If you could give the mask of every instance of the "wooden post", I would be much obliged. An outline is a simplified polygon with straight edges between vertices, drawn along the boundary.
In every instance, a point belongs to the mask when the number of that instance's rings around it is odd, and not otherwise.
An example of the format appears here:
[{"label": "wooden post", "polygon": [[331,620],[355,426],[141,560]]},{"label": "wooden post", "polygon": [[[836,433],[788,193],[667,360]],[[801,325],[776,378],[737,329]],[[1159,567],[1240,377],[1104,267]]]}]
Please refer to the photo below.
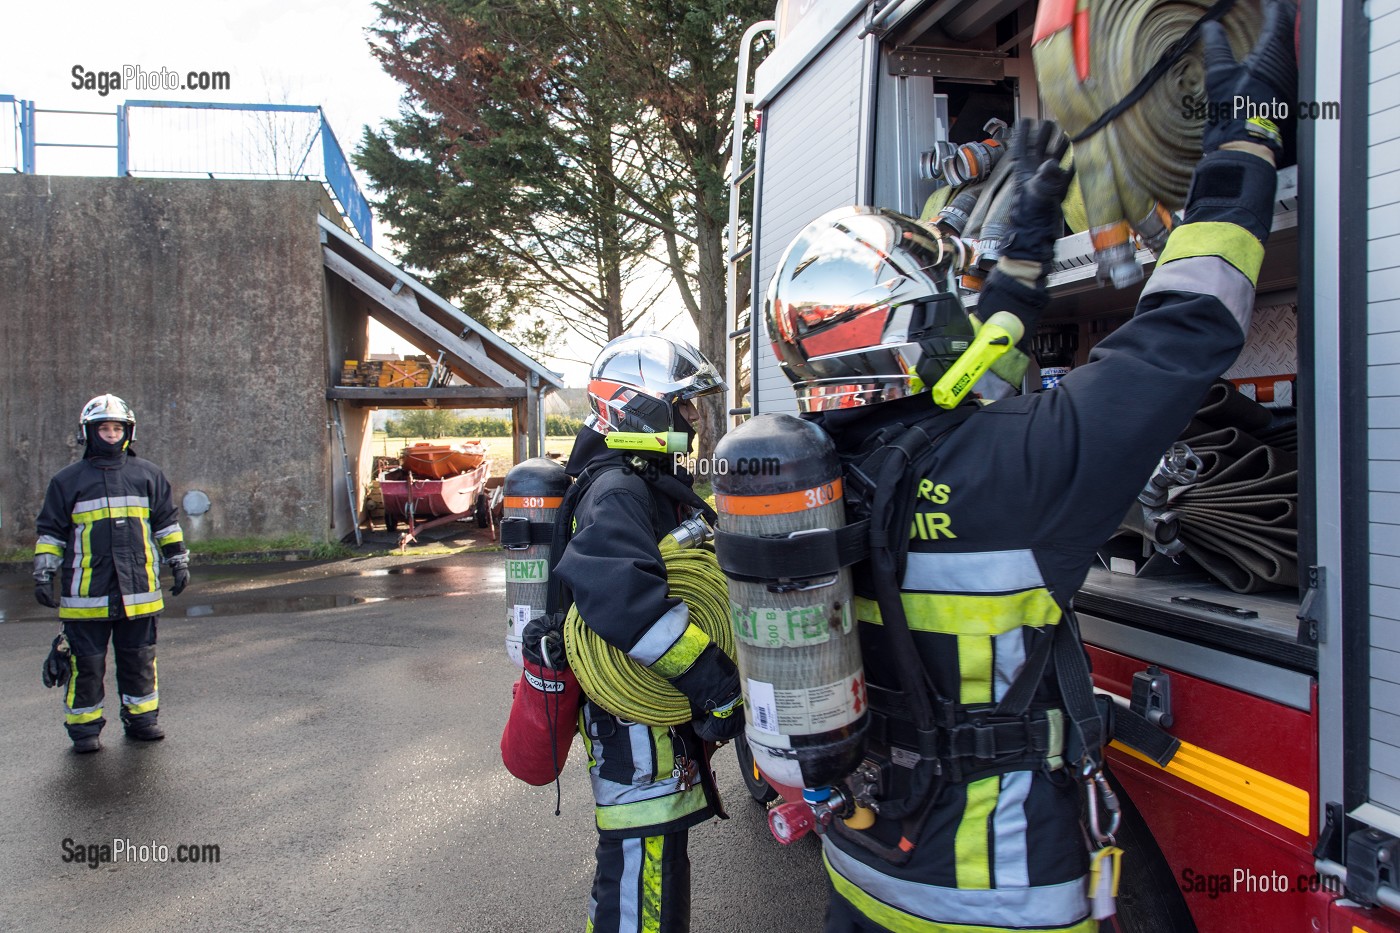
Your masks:
[{"label": "wooden post", "polygon": [[529,456],[537,457],[542,455],[541,445],[544,434],[544,418],[540,401],[539,376],[531,371],[528,378],[528,384],[526,398],[526,414]]},{"label": "wooden post", "polygon": [[518,399],[512,402],[512,422],[513,452],[514,462],[518,464],[528,458],[528,442],[527,438],[528,428],[527,399]]}]

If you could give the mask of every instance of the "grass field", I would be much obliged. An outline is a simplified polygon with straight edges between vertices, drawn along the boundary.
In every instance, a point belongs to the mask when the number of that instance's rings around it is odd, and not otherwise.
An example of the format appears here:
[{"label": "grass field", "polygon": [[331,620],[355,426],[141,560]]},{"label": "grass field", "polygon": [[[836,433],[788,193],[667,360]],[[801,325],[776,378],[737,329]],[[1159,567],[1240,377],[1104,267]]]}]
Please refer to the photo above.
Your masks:
[{"label": "grass field", "polygon": [[[424,441],[436,444],[457,444],[472,440],[480,440],[485,446],[492,464],[491,474],[502,476],[513,466],[512,437],[468,438],[464,437],[416,438],[389,437],[383,432],[375,431],[372,438],[371,451],[372,456],[398,456],[405,446]],[[574,436],[551,436],[546,438],[546,453],[559,453],[566,461],[574,442]]]}]

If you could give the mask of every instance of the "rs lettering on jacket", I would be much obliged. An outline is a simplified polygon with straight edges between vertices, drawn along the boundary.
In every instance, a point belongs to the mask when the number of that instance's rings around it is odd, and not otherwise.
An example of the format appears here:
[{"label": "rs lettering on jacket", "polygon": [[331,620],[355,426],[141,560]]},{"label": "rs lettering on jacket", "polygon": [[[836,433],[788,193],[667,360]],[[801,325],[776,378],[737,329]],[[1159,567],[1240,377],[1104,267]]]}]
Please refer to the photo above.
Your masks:
[{"label": "rs lettering on jacket", "polygon": [[[938,511],[915,511],[910,537],[922,540],[936,540],[941,537],[952,538],[957,537],[951,529],[951,520],[948,512]],[[945,484],[936,484],[928,479],[921,479],[916,492],[916,497],[936,505],[945,505],[949,502],[951,493],[950,487]]]}]

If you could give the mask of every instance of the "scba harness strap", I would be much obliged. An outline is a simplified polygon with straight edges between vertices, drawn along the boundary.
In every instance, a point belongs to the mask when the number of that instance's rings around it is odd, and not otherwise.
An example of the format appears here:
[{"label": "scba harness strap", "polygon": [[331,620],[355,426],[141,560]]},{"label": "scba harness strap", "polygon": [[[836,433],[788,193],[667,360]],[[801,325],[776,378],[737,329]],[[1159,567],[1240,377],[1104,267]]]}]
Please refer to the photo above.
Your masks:
[{"label": "scba harness strap", "polygon": [[[573,602],[572,593],[566,593],[562,579],[554,572],[573,534],[573,520],[579,504],[592,483],[610,470],[627,469],[640,476],[656,491],[670,501],[693,508],[713,527],[717,521],[716,513],[694,490],[672,474],[664,472],[652,461],[633,454],[623,462],[613,461],[596,464],[583,469],[567,491],[557,511],[547,539],[550,544],[550,552],[548,560],[549,576],[544,616],[562,626],[564,618]],[[545,523],[531,523],[528,530],[532,543],[545,543],[535,540],[536,526]]]},{"label": "scba harness strap", "polygon": [[[842,462],[849,524],[841,529],[768,537],[717,532],[716,548],[722,570],[739,579],[763,582],[777,579],[797,588],[836,573],[840,568],[866,561],[898,679],[897,692],[867,682],[872,714],[870,738],[915,766],[906,794],[880,802],[881,816],[908,821],[904,838],[914,840],[929,803],[943,782],[965,783],[1006,772],[1061,767],[1066,761],[1097,773],[1116,722],[1121,737],[1160,763],[1169,760],[1179,742],[1128,709],[1115,709],[1107,697],[1096,697],[1073,609],[1064,606],[1061,623],[1042,633],[1015,680],[996,706],[959,704],[938,694],[920,661],[902,604],[901,591],[916,503],[915,484],[927,474],[943,441],[979,408],[974,404],[888,426]],[[1060,707],[1031,706],[1052,662],[1061,693]],[[891,861],[906,861],[910,853],[867,845],[864,833],[842,832]]]}]

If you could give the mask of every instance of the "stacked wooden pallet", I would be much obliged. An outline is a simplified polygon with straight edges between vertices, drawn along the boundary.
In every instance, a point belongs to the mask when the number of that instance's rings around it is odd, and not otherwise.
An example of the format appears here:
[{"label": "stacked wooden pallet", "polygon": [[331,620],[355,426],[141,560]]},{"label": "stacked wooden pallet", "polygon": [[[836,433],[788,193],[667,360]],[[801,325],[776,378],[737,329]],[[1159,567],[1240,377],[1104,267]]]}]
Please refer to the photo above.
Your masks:
[{"label": "stacked wooden pallet", "polygon": [[340,377],[339,385],[350,386],[378,386],[382,365],[382,361],[366,361],[344,360]]},{"label": "stacked wooden pallet", "polygon": [[377,384],[381,387],[419,387],[428,386],[433,367],[426,357],[410,357],[400,361],[383,361]]},{"label": "stacked wooden pallet", "polygon": [[346,386],[395,387],[424,387],[429,385],[433,369],[432,363],[425,357],[410,357],[401,361],[393,360],[376,360],[366,361],[344,360],[338,384]]}]

